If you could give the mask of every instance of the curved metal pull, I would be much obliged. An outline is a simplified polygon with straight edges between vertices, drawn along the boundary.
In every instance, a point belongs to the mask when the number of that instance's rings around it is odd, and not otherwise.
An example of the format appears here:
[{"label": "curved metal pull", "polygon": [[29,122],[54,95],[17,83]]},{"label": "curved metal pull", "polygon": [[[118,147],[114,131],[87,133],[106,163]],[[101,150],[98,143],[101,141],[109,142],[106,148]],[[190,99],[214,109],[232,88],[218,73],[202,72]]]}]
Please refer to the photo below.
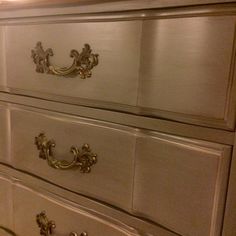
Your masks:
[{"label": "curved metal pull", "polygon": [[89,77],[91,77],[92,73],[91,71],[94,66],[98,65],[98,54],[93,54],[89,44],[85,44],[83,49],[81,53],[80,53],[76,50],[71,50],[70,57],[74,58],[72,65],[69,67],[65,67],[61,68],[51,65],[49,58],[51,56],[53,56],[53,50],[50,48],[46,50],[43,49],[42,44],[41,42],[37,42],[35,49],[31,51],[31,56],[33,60],[36,65],[36,72],[42,73],[46,73],[56,75],[67,77],[74,77],[78,75],[79,75],[81,79],[85,79]]},{"label": "curved metal pull", "polygon": [[[54,221],[48,220],[47,216],[45,211],[42,211],[42,212],[36,215],[36,221],[40,230],[40,235],[44,236],[48,236],[53,234],[53,231],[56,227],[56,225]],[[78,236],[78,234],[76,232],[72,232],[68,235],[71,236]],[[83,232],[79,235],[81,236],[87,236],[89,235],[85,232]]]},{"label": "curved metal pull", "polygon": [[54,158],[53,153],[53,149],[56,145],[54,140],[47,140],[47,139],[44,133],[40,133],[36,138],[35,136],[35,146],[36,144],[38,151],[39,149],[39,158],[41,158],[45,160],[47,160],[49,166],[50,166],[56,169],[62,169],[62,170],[74,168],[79,168],[80,172],[85,173],[89,173],[91,170],[91,166],[95,164],[97,161],[97,155],[93,153],[92,152],[88,144],[84,144],[80,151],[77,147],[72,146],[70,150],[74,157],[72,161],[70,162],[69,162],[65,160],[58,160]]}]

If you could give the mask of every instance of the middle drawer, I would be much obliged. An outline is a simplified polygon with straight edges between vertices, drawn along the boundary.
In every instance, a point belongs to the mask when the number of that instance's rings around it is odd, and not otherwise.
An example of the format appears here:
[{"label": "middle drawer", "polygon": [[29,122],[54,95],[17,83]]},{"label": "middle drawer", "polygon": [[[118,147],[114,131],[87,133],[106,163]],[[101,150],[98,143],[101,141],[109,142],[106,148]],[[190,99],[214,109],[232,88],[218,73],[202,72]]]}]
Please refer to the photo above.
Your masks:
[{"label": "middle drawer", "polygon": [[[134,165],[135,139],[135,129],[130,128],[117,125],[64,115],[60,115],[52,112],[42,113],[37,110],[22,110],[14,107],[11,111],[12,137],[12,155],[13,165],[17,168],[27,171],[68,189],[117,206],[124,209],[129,210],[131,205],[132,192],[133,186]],[[81,173],[80,169],[83,165],[88,166],[89,162],[86,158],[92,158],[96,154],[97,161],[91,165],[91,171],[88,173]],[[76,165],[73,161],[77,154],[82,163]],[[39,151],[35,143],[35,137],[38,137],[37,142]],[[83,145],[88,143],[89,147]],[[69,169],[59,170],[68,167]],[[59,169],[53,168],[53,165]],[[47,158],[51,159],[50,163]],[[70,150],[73,145],[75,147]],[[41,159],[39,156],[41,152]]]}]

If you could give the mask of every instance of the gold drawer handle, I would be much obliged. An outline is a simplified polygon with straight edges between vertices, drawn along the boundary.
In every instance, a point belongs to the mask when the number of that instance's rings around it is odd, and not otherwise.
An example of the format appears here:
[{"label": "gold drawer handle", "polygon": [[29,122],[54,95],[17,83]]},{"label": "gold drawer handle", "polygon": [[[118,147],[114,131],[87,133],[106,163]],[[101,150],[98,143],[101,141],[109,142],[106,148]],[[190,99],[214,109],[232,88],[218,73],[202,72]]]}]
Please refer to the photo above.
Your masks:
[{"label": "gold drawer handle", "polygon": [[80,151],[77,147],[72,146],[70,150],[74,157],[74,159],[70,162],[69,162],[65,160],[58,160],[54,158],[53,153],[53,149],[56,145],[54,140],[47,140],[47,139],[44,133],[40,133],[36,138],[35,136],[35,146],[36,144],[38,151],[39,149],[39,158],[41,158],[45,160],[47,160],[49,166],[50,166],[56,169],[62,169],[62,170],[75,168],[79,168],[80,172],[85,173],[89,173],[91,170],[91,166],[93,166],[97,161],[97,155],[93,153],[92,152],[88,144],[84,144]]},{"label": "gold drawer handle", "polygon": [[51,65],[49,58],[49,57],[54,55],[53,51],[50,47],[46,50],[43,49],[42,44],[41,42],[37,42],[35,49],[31,51],[31,56],[33,60],[36,65],[36,72],[57,75],[67,77],[74,77],[78,75],[79,75],[81,79],[85,79],[89,77],[91,77],[92,73],[91,71],[94,66],[98,65],[98,54],[93,54],[91,48],[89,44],[85,44],[83,49],[81,53],[80,53],[76,50],[71,50],[70,57],[74,58],[72,65],[69,67],[63,67],[61,68]]},{"label": "gold drawer handle", "polygon": [[[44,236],[48,236],[53,234],[53,231],[56,227],[56,225],[54,221],[48,220],[48,219],[46,215],[45,211],[42,211],[42,212],[36,215],[36,221],[40,230],[40,235]],[[68,235],[71,236],[78,236],[78,234],[74,232],[72,232]],[[83,232],[79,235],[82,236],[87,236],[89,235],[85,232]]]}]

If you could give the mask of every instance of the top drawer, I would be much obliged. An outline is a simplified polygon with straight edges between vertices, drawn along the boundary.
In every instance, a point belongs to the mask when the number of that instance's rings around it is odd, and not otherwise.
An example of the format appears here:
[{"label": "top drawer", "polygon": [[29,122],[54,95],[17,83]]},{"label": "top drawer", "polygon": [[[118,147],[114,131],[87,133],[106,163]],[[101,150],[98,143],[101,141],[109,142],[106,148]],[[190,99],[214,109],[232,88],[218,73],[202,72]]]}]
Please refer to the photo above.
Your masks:
[{"label": "top drawer", "polygon": [[235,25],[235,17],[194,17],[189,18],[154,20],[148,20],[144,22],[143,29],[142,51],[141,72],[141,83],[138,104],[143,107],[165,111],[217,119],[224,119],[227,114],[229,106],[230,89],[232,77],[230,70],[231,58],[232,55]]},{"label": "top drawer", "polygon": [[[7,36],[7,68],[8,86],[14,88],[37,91],[51,94],[55,94],[80,98],[84,98],[123,104],[136,105],[137,94],[140,51],[141,21],[132,21],[128,22],[101,22],[38,25],[8,26],[6,32]],[[71,49],[81,52],[85,44],[89,44],[93,53],[99,55],[99,64],[92,69],[92,78],[82,79],[77,76],[73,78],[68,78],[50,75],[46,74],[36,73],[36,67],[31,57],[31,52],[40,40],[44,49],[52,48],[55,55],[49,58],[52,64],[62,68],[71,65],[73,60],[70,56]]]},{"label": "top drawer", "polygon": [[[141,113],[145,115],[150,115],[212,127],[233,129],[234,125],[233,85],[235,16],[209,16],[207,17],[193,17],[166,19],[162,19],[110,22],[97,22],[37,25],[18,25],[6,27],[7,63],[7,85],[12,89],[33,91],[36,96],[61,95],[65,98],[52,98],[65,100],[71,97],[100,101],[91,105],[128,110],[132,106],[138,106]],[[69,53],[73,48],[80,52],[86,42],[90,45],[93,53],[99,54],[99,64],[92,69],[92,77],[83,80],[78,77],[68,78],[39,73],[35,71],[36,67],[31,57],[31,51],[40,40],[44,49],[52,48],[56,55],[50,57],[51,63],[60,67],[71,65],[73,60],[69,57]],[[121,104],[130,106],[120,106]]]}]

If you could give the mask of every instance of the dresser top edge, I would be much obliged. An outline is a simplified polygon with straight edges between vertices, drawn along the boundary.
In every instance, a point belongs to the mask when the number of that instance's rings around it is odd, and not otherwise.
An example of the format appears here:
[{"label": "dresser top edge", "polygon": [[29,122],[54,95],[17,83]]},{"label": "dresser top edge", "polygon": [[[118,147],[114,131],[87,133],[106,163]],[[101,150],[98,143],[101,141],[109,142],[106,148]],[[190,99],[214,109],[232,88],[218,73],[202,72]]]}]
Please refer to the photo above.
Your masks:
[{"label": "dresser top edge", "polygon": [[4,1],[0,1],[0,20],[14,20],[22,18],[41,17],[60,17],[71,16],[73,17],[78,16],[86,21],[91,20],[120,20],[118,19],[127,20],[153,18],[188,15],[215,14],[236,14],[236,0],[188,0],[162,0],[158,1],[142,0],[124,0],[118,1],[114,0],[110,1],[104,0],[99,1],[91,0],[85,1],[71,0],[67,1],[61,0],[57,0],[50,4],[50,1],[42,0],[43,1],[35,0],[27,0],[11,1],[6,0]]},{"label": "dresser top edge", "polygon": [[108,7],[115,10],[136,9],[144,9],[152,7],[153,8],[158,8],[173,7],[184,6],[201,5],[221,3],[229,3],[236,2],[235,0],[151,0],[153,1],[147,0],[56,0],[52,1],[46,0],[13,0],[15,1],[9,0],[2,0],[0,3],[0,9],[20,9],[29,8],[50,7],[54,7],[77,6],[81,7],[88,6],[92,7],[95,6],[103,6],[104,4]]}]

